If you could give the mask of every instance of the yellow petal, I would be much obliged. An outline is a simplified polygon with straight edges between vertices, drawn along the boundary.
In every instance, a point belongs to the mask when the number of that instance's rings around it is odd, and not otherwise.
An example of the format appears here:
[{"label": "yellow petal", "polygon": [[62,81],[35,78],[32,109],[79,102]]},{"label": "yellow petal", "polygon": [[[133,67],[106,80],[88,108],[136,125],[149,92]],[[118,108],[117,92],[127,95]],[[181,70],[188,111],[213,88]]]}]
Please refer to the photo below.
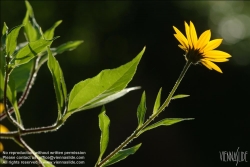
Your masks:
[{"label": "yellow petal", "polygon": [[3,103],[0,103],[0,112],[1,114],[4,110],[4,106]]},{"label": "yellow petal", "polygon": [[217,50],[213,50],[206,52],[202,55],[205,55],[202,57],[207,58],[222,59],[220,58],[224,59],[222,58],[227,58],[231,57],[231,55],[225,52]]},{"label": "yellow petal", "polygon": [[2,143],[0,141],[0,152],[2,152],[4,148]]},{"label": "yellow petal", "polygon": [[[174,26],[173,27],[175,31],[178,36],[178,38],[182,41],[183,41],[184,44],[181,45],[185,46],[188,50],[188,41],[184,35]],[[180,43],[181,43],[181,42],[180,41]]]},{"label": "yellow petal", "polygon": [[190,35],[193,45],[193,47],[197,49],[196,46],[197,40],[197,36],[195,28],[192,22],[190,20]]},{"label": "yellow petal", "polygon": [[[186,45],[184,41],[182,39],[178,34],[174,34],[174,35],[179,42],[180,42],[182,46],[186,47]],[[188,45],[187,48],[188,50]]]},{"label": "yellow petal", "polygon": [[202,50],[208,43],[211,37],[211,32],[212,31],[208,30],[204,32],[203,32],[199,38],[196,45],[198,50],[200,47],[201,52]]},{"label": "yellow petal", "polygon": [[187,50],[184,46],[180,45],[177,46],[179,47],[183,50],[186,51]]},{"label": "yellow petal", "polygon": [[209,58],[203,58],[206,60],[214,62],[226,62],[230,60],[224,58],[220,59],[221,58],[217,59]]},{"label": "yellow petal", "polygon": [[0,133],[10,132],[9,131],[5,126],[4,126],[0,124]]},{"label": "yellow petal", "polygon": [[212,70],[212,69],[205,61],[201,61],[201,63],[209,69]]},{"label": "yellow petal", "polygon": [[188,42],[188,43],[190,47],[191,50],[193,47],[192,41],[191,40],[189,27],[187,23],[185,21],[185,27],[186,35]]},{"label": "yellow petal", "polygon": [[206,60],[203,59],[202,62],[205,62],[208,66],[221,73],[222,73],[221,69],[215,64],[210,61]]},{"label": "yellow petal", "polygon": [[210,51],[215,49],[221,44],[223,39],[216,39],[214,40],[210,40],[212,41],[208,42],[207,46],[204,48],[204,52]]}]

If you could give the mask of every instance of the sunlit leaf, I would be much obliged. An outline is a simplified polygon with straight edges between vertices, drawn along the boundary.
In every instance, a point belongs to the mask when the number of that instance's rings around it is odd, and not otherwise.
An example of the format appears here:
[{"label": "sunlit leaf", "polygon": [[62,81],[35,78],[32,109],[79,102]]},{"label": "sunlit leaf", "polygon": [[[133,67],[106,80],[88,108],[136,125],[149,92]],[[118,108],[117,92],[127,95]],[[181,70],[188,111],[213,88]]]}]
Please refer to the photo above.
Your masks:
[{"label": "sunlit leaf", "polygon": [[39,40],[32,42],[29,43],[18,51],[14,56],[15,57],[15,61],[14,66],[18,66],[20,65],[28,62],[36,56],[37,56],[37,54],[46,50],[46,47],[51,45],[51,43],[57,38],[53,38],[55,39],[49,40],[39,39]]},{"label": "sunlit leaf", "polygon": [[[52,54],[53,55],[61,54],[66,51],[71,51],[77,48],[83,41],[71,41],[69,42],[68,42],[59,46],[60,47],[55,48],[51,48]],[[40,67],[47,61],[48,57],[48,56],[46,53],[43,57],[42,55],[41,61],[40,59],[39,64],[38,66]]]},{"label": "sunlit leaf", "polygon": [[125,95],[131,91],[136,90],[141,88],[139,87],[130,87],[132,88],[127,88],[120,91],[116,93],[111,93],[110,95],[103,99],[102,100],[98,99],[96,100],[98,101],[93,101],[91,104],[87,105],[82,108],[81,109],[81,110],[85,110],[97,107],[111,102]]},{"label": "sunlit leaf", "polygon": [[104,71],[100,72],[96,77],[90,78],[80,82],[74,86],[70,93],[68,107],[68,112],[73,112],[80,111],[83,107],[88,105],[94,102],[95,101],[101,100],[109,96],[113,93],[114,94],[124,89],[131,80],[136,72],[137,66],[144,52],[145,48],[143,48],[143,50],[131,61],[126,64],[114,69],[102,70]]},{"label": "sunlit leaf", "polygon": [[5,67],[5,56],[2,50],[0,52],[0,100],[3,96],[4,82]]},{"label": "sunlit leaf", "polygon": [[58,116],[61,116],[61,114],[60,114],[63,108],[64,104],[66,101],[66,95],[67,95],[65,82],[64,79],[60,66],[58,62],[52,54],[49,47],[47,48],[48,56],[48,67],[52,75],[54,86],[54,87],[56,94],[57,101],[59,114]]},{"label": "sunlit leaf", "polygon": [[66,51],[70,51],[75,49],[77,47],[82,43],[84,42],[81,40],[78,41],[70,41],[57,47],[55,50],[52,50],[53,53],[60,54]]},{"label": "sunlit leaf", "polygon": [[23,92],[23,91],[25,88],[28,80],[30,76],[30,74],[33,68],[34,64],[34,59],[32,59],[32,60],[25,64],[20,65],[20,66],[15,68],[11,73],[10,76],[14,79],[16,84],[15,83],[16,91],[19,92]]},{"label": "sunlit leaf", "polygon": [[28,1],[29,0],[25,0],[25,3],[27,11],[28,12],[30,17],[34,17],[34,15],[32,7]]},{"label": "sunlit leaf", "polygon": [[122,160],[126,158],[128,157],[126,156],[128,156],[135,153],[139,148],[141,145],[141,143],[133,147],[126,149],[120,151],[112,157],[111,156],[110,160],[103,164],[102,167],[104,167],[109,166]]},{"label": "sunlit leaf", "polygon": [[191,95],[180,94],[178,95],[176,95],[171,98],[173,100],[175,99],[188,97]]},{"label": "sunlit leaf", "polygon": [[168,118],[164,119],[151,125],[150,125],[141,131],[140,133],[142,133],[148,130],[150,130],[157,127],[162,126],[169,126],[176,123],[187,120],[192,120],[195,118]]},{"label": "sunlit leaf", "polygon": [[8,28],[5,22],[4,23],[2,31],[2,35],[4,35],[8,33]]},{"label": "sunlit leaf", "polygon": [[100,154],[98,160],[98,162],[100,162],[103,155],[106,150],[109,140],[109,130],[110,120],[106,114],[105,113],[106,111],[104,106],[103,105],[102,110],[98,117],[99,117],[99,127],[101,131],[100,148]]},{"label": "sunlit leaf", "polygon": [[162,88],[160,88],[159,92],[158,92],[156,100],[154,106],[153,110],[153,114],[155,114],[158,110],[161,104],[161,94]]},{"label": "sunlit leaf", "polygon": [[25,1],[26,9],[26,14],[24,19],[23,20],[24,30],[28,41],[30,42],[35,41],[39,39],[41,35],[39,31],[40,26],[37,23],[35,19],[32,7],[28,1]]},{"label": "sunlit leaf", "polygon": [[16,48],[17,42],[17,38],[20,30],[23,26],[24,25],[21,25],[14,27],[8,34],[6,38],[6,54],[10,56],[11,55],[13,54]]},{"label": "sunlit leaf", "polygon": [[5,22],[4,23],[2,31],[1,44],[2,49],[5,47],[6,43],[6,37],[8,33],[8,28]]},{"label": "sunlit leaf", "polygon": [[51,39],[55,36],[54,35],[55,28],[61,24],[62,20],[60,20],[56,22],[51,28],[44,32],[46,33],[42,34],[44,35],[45,39]]},{"label": "sunlit leaf", "polygon": [[32,42],[37,40],[37,38],[38,40],[40,36],[38,31],[33,27],[30,21],[29,21],[25,24],[24,28],[26,37],[29,42]]},{"label": "sunlit leaf", "polygon": [[138,128],[141,127],[141,126],[144,122],[145,115],[147,107],[146,109],[146,97],[145,90],[142,95],[140,103],[137,109],[138,126]]},{"label": "sunlit leaf", "polygon": [[21,117],[19,112],[17,100],[16,97],[17,99],[17,93],[15,89],[15,82],[13,78],[11,77],[10,76],[7,88],[7,96],[14,109],[17,121],[21,126],[22,124]]}]

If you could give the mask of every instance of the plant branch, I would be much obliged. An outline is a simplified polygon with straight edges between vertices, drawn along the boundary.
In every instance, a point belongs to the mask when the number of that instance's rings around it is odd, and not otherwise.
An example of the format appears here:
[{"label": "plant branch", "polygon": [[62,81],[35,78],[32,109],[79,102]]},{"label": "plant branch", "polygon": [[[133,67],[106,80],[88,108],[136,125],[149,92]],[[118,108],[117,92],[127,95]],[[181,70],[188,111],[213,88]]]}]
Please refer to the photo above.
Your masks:
[{"label": "plant branch", "polygon": [[3,133],[1,133],[1,137],[0,138],[4,139],[15,138],[15,137],[20,135],[21,136],[32,134],[42,133],[55,131],[56,130],[60,128],[63,124],[66,121],[60,120],[58,121],[56,121],[58,122],[50,126],[35,128],[23,129],[19,131],[15,131]]},{"label": "plant branch", "polygon": [[150,117],[141,127],[137,129],[119,146],[112,152],[106,157],[98,164],[95,165],[95,167],[100,167],[117,153],[124,147],[129,143],[135,138],[136,138],[140,135],[140,131],[141,131],[145,128],[166,108],[169,104],[171,100],[171,99],[179,85],[189,67],[190,67],[191,63],[192,62],[187,61],[186,64],[183,69],[180,75],[171,91],[169,95],[165,101],[155,114],[151,116]]},{"label": "plant branch", "polygon": [[[38,70],[36,70],[38,66],[38,63],[40,58],[37,58],[35,62],[34,61],[34,65],[29,78],[24,91],[23,92],[23,93],[19,99],[18,102],[18,108],[20,108],[23,104],[27,98],[29,94],[30,90],[32,87],[34,83],[35,79],[37,75]],[[4,113],[0,115],[0,120],[4,120],[2,119],[6,118],[6,112],[4,112]],[[13,107],[8,110],[9,114],[12,114],[14,112],[14,108]]]},{"label": "plant branch", "polygon": [[16,137],[15,137],[14,141],[23,147],[27,152],[32,153],[30,154],[34,156],[32,157],[36,157],[35,158],[38,163],[38,166],[43,167],[42,163],[38,156],[25,142],[21,137],[22,136],[18,136]]},{"label": "plant branch", "polygon": [[9,77],[10,69],[8,67],[8,60],[7,62],[8,56],[6,59],[5,73],[4,84],[4,94],[3,98],[4,108],[5,108],[4,110],[7,115],[7,117],[12,124],[16,126],[19,130],[23,130],[23,127],[17,122],[16,121],[10,114],[7,109],[8,108],[7,103],[7,88]]}]

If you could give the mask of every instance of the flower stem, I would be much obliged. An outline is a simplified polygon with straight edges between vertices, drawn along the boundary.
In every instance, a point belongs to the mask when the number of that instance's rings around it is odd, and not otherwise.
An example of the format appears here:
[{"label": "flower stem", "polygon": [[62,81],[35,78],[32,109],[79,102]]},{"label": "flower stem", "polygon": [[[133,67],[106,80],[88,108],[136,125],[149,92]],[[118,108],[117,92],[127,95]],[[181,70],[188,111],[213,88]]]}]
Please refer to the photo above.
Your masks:
[{"label": "flower stem", "polygon": [[191,62],[187,61],[180,75],[170,93],[165,101],[155,114],[151,115],[149,119],[139,128],[134,131],[127,139],[112,152],[100,162],[94,166],[96,167],[100,167],[117,153],[122,149],[135,138],[136,138],[141,134],[140,132],[150,124],[154,119],[155,118],[168,106],[175,92],[184,76],[191,64]]}]

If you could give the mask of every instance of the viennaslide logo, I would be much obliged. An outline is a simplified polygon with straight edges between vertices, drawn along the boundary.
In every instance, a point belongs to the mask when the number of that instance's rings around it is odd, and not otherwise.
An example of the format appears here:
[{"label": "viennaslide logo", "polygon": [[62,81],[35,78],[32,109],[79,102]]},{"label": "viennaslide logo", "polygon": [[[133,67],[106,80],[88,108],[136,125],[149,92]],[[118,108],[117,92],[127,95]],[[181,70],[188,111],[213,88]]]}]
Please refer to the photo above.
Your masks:
[{"label": "viennaslide logo", "polygon": [[244,162],[246,163],[247,161],[248,163],[247,158],[248,151],[240,151],[240,147],[238,147],[236,151],[221,151],[219,152],[220,156],[220,160],[223,162],[235,162],[237,167],[238,163]]}]

